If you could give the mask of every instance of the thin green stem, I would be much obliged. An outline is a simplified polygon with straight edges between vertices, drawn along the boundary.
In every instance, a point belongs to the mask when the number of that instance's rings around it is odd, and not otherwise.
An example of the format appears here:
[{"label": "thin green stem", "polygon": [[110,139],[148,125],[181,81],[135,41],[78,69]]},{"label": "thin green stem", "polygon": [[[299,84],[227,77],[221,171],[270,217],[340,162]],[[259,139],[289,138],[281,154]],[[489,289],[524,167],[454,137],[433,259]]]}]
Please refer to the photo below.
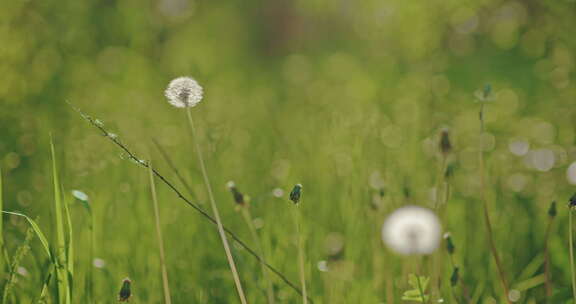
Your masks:
[{"label": "thin green stem", "polygon": [[298,252],[299,270],[301,285],[303,301],[304,304],[308,304],[307,297],[307,293],[305,275],[304,255],[304,251],[301,232],[300,215],[299,205],[301,202],[294,205],[293,210],[293,214],[296,230]]},{"label": "thin green stem", "polygon": [[[266,259],[266,255],[264,252],[261,240],[254,226],[252,216],[249,209],[249,206],[241,206],[241,212],[243,217],[245,221],[248,226],[254,240],[257,245],[260,252],[263,258]],[[262,269],[263,279],[266,286],[268,303],[272,304],[275,303],[274,297],[274,293],[272,283],[268,275],[268,272],[263,263],[259,263]]]},{"label": "thin green stem", "polygon": [[574,208],[570,207],[569,216],[569,246],[570,262],[571,278],[573,295],[575,303],[576,303],[576,285],[574,265],[574,260],[573,239],[573,222],[572,224],[573,218],[572,220],[573,214],[573,209]]},{"label": "thin green stem", "polygon": [[546,278],[545,284],[547,301],[549,300],[552,295],[552,286],[550,270],[549,244],[549,239],[554,218],[552,217],[551,217],[548,222],[546,230],[545,239],[544,257],[545,261],[544,260],[545,272],[545,280]]},{"label": "thin green stem", "polygon": [[480,124],[479,149],[479,164],[480,186],[481,199],[483,203],[483,212],[490,249],[494,259],[505,295],[504,296],[508,304],[513,303],[508,299],[509,290],[501,261],[497,252],[493,235],[493,231],[489,215],[488,203],[486,197],[486,191],[485,187],[486,181],[484,163],[483,143],[484,127],[484,102],[480,101],[481,106],[479,114]]},{"label": "thin green stem", "polygon": [[236,267],[230,248],[227,238],[214,197],[211,186],[209,181],[204,159],[200,147],[190,109],[190,107],[187,107],[187,117],[194,141],[198,159],[203,177],[208,193],[210,202],[219,233],[233,277],[238,294],[242,304],[247,304],[247,302]]},{"label": "thin green stem", "polygon": [[155,220],[155,225],[158,243],[160,258],[163,285],[165,304],[171,304],[171,298],[166,264],[164,247],[163,236],[162,236],[160,220],[158,204],[157,195],[154,180],[154,176],[152,170],[152,165],[150,164],[148,168],[152,199],[153,203]]},{"label": "thin green stem", "polygon": [[426,303],[427,302],[424,294],[424,290],[423,290],[421,285],[420,276],[418,275],[415,277],[417,278],[417,282],[419,291],[422,301],[422,303]]}]

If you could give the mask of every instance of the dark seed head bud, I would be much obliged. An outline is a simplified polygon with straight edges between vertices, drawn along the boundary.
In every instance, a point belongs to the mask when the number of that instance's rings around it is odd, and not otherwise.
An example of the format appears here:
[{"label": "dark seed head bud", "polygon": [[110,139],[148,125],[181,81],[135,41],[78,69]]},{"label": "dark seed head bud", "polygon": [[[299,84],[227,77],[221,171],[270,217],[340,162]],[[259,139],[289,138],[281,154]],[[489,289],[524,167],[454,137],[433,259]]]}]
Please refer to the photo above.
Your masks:
[{"label": "dark seed head bud", "polygon": [[447,128],[443,128],[441,132],[440,145],[440,149],[443,154],[446,155],[450,153],[452,149],[452,147],[449,136],[449,132]]},{"label": "dark seed head bud", "polygon": [[245,201],[244,195],[237,189],[234,182],[233,181],[229,181],[227,184],[228,189],[230,190],[233,196],[234,200],[238,205],[243,206],[244,206],[246,202]]},{"label": "dark seed head bud", "polygon": [[452,287],[456,286],[459,280],[459,267],[454,267],[450,280],[451,284]]},{"label": "dark seed head bud", "polygon": [[455,251],[455,247],[450,234],[448,233],[447,232],[444,236],[444,237],[446,240],[446,248],[449,254],[452,255]]},{"label": "dark seed head bud", "polygon": [[556,201],[553,201],[550,206],[548,210],[548,215],[552,218],[554,218],[556,216],[557,212],[556,205]]},{"label": "dark seed head bud", "polygon": [[289,197],[291,201],[295,204],[298,204],[300,200],[302,191],[302,185],[300,184],[296,184],[292,190]]},{"label": "dark seed head bud", "polygon": [[576,194],[575,192],[569,200],[569,207],[571,208],[576,207]]},{"label": "dark seed head bud", "polygon": [[131,297],[131,281],[129,278],[125,278],[123,281],[121,289],[119,293],[119,301],[122,302],[128,302],[130,297]]},{"label": "dark seed head bud", "polygon": [[454,174],[454,172],[456,168],[457,167],[453,164],[449,164],[446,168],[445,173],[444,171],[444,176],[446,179],[451,178]]}]

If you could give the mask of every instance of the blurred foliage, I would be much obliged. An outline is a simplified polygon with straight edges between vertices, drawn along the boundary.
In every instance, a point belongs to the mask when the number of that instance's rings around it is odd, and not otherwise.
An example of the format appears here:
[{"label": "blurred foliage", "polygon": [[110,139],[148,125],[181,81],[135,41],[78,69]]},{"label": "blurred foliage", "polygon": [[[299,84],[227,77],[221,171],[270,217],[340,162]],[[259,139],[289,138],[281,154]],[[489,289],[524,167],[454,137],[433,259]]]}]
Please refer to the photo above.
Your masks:
[{"label": "blurred foliage", "polygon": [[[276,0],[272,1],[111,0],[99,1],[1,1],[0,5],[0,162],[5,178],[5,208],[30,214],[53,239],[48,134],[54,135],[65,190],[81,189],[90,195],[97,229],[96,254],[107,266],[97,269],[96,294],[98,303],[111,302],[124,276],[132,279],[136,303],[156,303],[162,298],[158,257],[146,172],[119,158],[119,151],[78,117],[65,102],[69,101],[103,122],[141,156],[152,160],[172,180],[177,180],[150,140],[158,139],[190,184],[199,203],[206,200],[183,111],[168,106],[162,92],[174,77],[190,74],[204,86],[205,100],[193,110],[201,130],[201,137],[224,223],[249,241],[250,235],[224,186],[231,179],[252,199],[252,213],[264,224],[260,230],[272,263],[297,281],[296,254],[285,195],[297,181],[302,183],[311,295],[321,303],[378,303],[395,299],[399,301],[417,262],[398,258],[383,248],[379,235],[382,221],[389,210],[405,204],[433,205],[442,157],[438,150],[439,131],[449,127],[453,150],[449,157],[451,197],[446,207],[445,230],[452,230],[461,279],[469,288],[470,296],[489,304],[501,297],[500,285],[486,243],[481,214],[477,168],[479,103],[474,102],[474,91],[491,82],[498,98],[486,106],[487,132],[483,139],[488,168],[489,196],[498,247],[512,288],[543,272],[542,258],[548,205],[554,200],[560,201],[558,221],[553,227],[550,242],[553,284],[560,302],[571,297],[565,290],[570,283],[565,203],[576,185],[576,115],[575,104],[576,2],[572,0],[514,1],[490,0],[377,1]],[[215,229],[178,200],[166,187],[158,186],[170,279],[175,303],[234,303],[235,291]],[[37,239],[31,243],[32,252],[22,263],[29,271],[13,288],[20,304],[38,295],[47,268]],[[72,207],[77,249],[75,303],[84,302],[84,275],[91,266],[86,249],[89,233],[86,214],[79,203]],[[252,303],[262,303],[257,264],[241,250],[237,250],[239,269]],[[10,253],[23,242],[27,223],[15,217],[5,217],[5,238]],[[523,303],[543,303],[544,287],[540,284],[521,291]],[[281,282],[274,282],[281,304],[299,299]],[[274,188],[284,189],[283,199],[271,195]],[[327,271],[318,271],[317,262],[327,260]],[[444,282],[449,282],[451,270],[445,266]],[[333,255],[334,239],[338,240],[340,251]]]}]

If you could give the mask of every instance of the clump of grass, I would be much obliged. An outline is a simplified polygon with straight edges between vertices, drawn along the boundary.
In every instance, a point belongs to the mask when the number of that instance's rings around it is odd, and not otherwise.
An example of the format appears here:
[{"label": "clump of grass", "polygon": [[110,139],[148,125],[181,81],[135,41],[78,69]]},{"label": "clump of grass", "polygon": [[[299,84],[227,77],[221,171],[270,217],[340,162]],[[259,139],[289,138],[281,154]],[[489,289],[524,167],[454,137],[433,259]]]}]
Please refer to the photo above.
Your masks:
[{"label": "clump of grass", "polygon": [[305,274],[305,266],[304,247],[302,237],[300,218],[300,212],[299,207],[301,199],[302,189],[302,184],[296,184],[290,194],[290,200],[294,203],[293,212],[293,217],[295,225],[296,230],[298,253],[298,260],[303,302],[305,304],[307,303],[307,294]]},{"label": "clump of grass", "polygon": [[[119,148],[126,156],[130,160],[142,167],[148,169],[149,167],[148,163],[142,160],[120,140],[118,136],[109,132],[102,124],[97,122],[94,118],[84,113],[79,109],[68,103],[78,114],[92,126],[100,131],[103,136]],[[224,231],[229,236],[250,255],[263,265],[292,289],[299,294],[302,294],[302,290],[296,284],[291,281],[281,272],[267,262],[231,230],[223,226]],[[206,212],[196,203],[185,197],[183,193],[178,188],[156,169],[152,168],[153,173],[157,177],[176,194],[176,196],[180,199],[187,205],[191,207],[212,224],[217,225],[216,219]],[[313,302],[309,297],[308,299],[309,304]]]},{"label": "clump of grass", "polygon": [[200,166],[204,182],[207,190],[212,211],[217,224],[218,232],[222,242],[227,259],[235,284],[240,299],[243,304],[247,303],[246,299],[235,263],[222,222],[215,200],[209,179],[203,154],[199,142],[194,122],[191,111],[191,107],[193,107],[201,101],[203,96],[203,89],[195,80],[189,77],[180,77],[171,81],[165,92],[165,94],[171,104],[180,108],[186,108],[186,112],[189,126],[192,134],[198,161]]},{"label": "clump of grass", "polygon": [[[15,212],[2,211],[2,213],[16,216],[23,217],[29,224],[32,230],[36,235],[39,239],[42,245],[42,247],[47,255],[52,266],[47,277],[44,282],[41,292],[36,302],[40,303],[46,295],[52,274],[52,269],[56,268],[56,261],[54,256],[51,251],[49,243],[45,235],[42,231],[37,223],[29,217],[23,214]],[[59,299],[58,303],[63,303]]]},{"label": "clump of grass", "polygon": [[30,249],[29,244],[34,234],[33,229],[28,227],[25,238],[23,242],[17,249],[12,259],[8,276],[3,289],[2,304],[8,303],[8,299],[15,283],[15,279],[18,269],[23,258],[29,253]]},{"label": "clump of grass", "polygon": [[[258,247],[259,252],[265,260],[266,256],[263,249],[262,242],[254,226],[253,218],[250,209],[250,203],[248,199],[240,192],[233,181],[229,181],[227,184],[228,189],[230,190],[232,194],[238,210],[240,211],[245,222],[248,227],[253,238]],[[266,269],[263,264],[260,264],[262,272],[263,279],[266,286],[266,290],[268,303],[274,303],[274,292],[271,280],[269,278],[268,273]]]},{"label": "clump of grass", "polygon": [[171,298],[166,264],[164,248],[164,243],[161,229],[159,212],[158,203],[155,185],[154,181],[154,177],[151,164],[148,169],[149,173],[149,180],[151,189],[151,193],[154,210],[155,222],[155,229],[157,235],[161,267],[164,297],[166,304],[171,304]]},{"label": "clump of grass", "polygon": [[[56,243],[55,260],[58,296],[60,303],[71,303],[72,284],[73,274],[73,257],[72,234],[72,228],[69,210],[67,204],[62,200],[61,187],[57,168],[54,144],[51,137],[50,143],[52,163],[52,171],[54,194],[54,207],[56,230]],[[68,230],[68,240],[66,240],[65,231],[66,230],[63,216],[63,212],[65,213]]]}]

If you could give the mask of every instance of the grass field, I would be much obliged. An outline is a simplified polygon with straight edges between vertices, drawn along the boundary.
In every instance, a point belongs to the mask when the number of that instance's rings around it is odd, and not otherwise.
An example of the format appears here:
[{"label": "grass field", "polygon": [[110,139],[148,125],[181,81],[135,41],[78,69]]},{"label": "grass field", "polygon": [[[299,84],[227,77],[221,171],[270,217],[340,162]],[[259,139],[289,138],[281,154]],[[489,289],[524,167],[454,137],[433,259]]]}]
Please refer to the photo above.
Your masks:
[{"label": "grass field", "polygon": [[[132,303],[552,303],[574,303],[569,201],[576,190],[576,2],[568,0],[542,1],[467,0],[453,1],[351,0],[195,1],[189,0],[47,1],[5,1],[0,3],[0,186],[0,303],[115,303],[126,298]],[[408,204],[432,209],[451,241],[444,238],[432,254],[403,256],[389,249],[382,240],[382,225],[393,211]],[[164,95],[169,82],[180,76],[192,76],[203,88],[203,100],[196,106],[184,109],[171,106]],[[290,195],[297,183],[302,185],[300,198]]]}]

